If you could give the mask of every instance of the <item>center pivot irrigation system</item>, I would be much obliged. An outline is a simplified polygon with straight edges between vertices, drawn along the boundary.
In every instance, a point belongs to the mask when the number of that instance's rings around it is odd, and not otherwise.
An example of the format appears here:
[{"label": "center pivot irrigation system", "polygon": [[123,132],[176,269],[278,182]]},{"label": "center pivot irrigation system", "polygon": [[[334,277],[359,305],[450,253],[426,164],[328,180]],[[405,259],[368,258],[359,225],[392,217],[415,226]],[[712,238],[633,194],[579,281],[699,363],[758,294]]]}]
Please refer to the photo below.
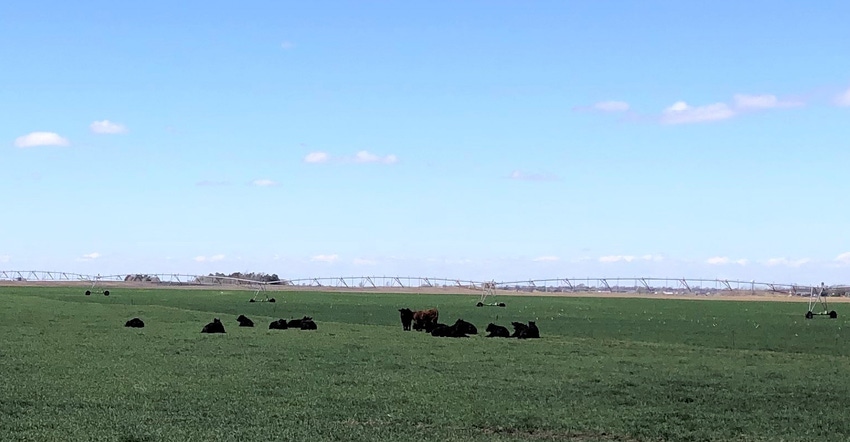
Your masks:
[{"label": "center pivot irrigation system", "polygon": [[557,278],[499,282],[492,280],[485,282],[459,279],[410,276],[352,276],[291,279],[264,281],[224,276],[177,274],[173,273],[145,274],[86,275],[66,272],[46,271],[0,271],[0,282],[67,283],[86,284],[86,296],[95,293],[110,296],[110,288],[125,287],[181,286],[188,287],[226,287],[250,289],[254,292],[249,302],[276,302],[275,298],[269,296],[269,286],[284,286],[291,289],[322,289],[326,288],[368,291],[372,289],[387,290],[447,290],[478,294],[477,306],[505,307],[505,303],[494,300],[499,295],[519,295],[537,292],[589,293],[628,293],[674,295],[710,295],[730,292],[747,293],[768,292],[808,298],[808,309],[804,317],[811,319],[819,315],[837,319],[837,313],[828,307],[827,296],[847,296],[850,292],[850,285],[826,286],[823,282],[818,286],[720,279],[636,277],[592,278]]}]

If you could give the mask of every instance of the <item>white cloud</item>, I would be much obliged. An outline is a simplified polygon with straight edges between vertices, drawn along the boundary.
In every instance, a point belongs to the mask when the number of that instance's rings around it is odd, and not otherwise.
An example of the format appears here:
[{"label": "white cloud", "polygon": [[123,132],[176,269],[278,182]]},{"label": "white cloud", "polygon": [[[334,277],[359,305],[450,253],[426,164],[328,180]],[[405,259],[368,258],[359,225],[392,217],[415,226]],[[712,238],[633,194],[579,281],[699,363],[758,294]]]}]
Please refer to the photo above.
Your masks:
[{"label": "white cloud", "polygon": [[23,148],[42,146],[69,146],[70,142],[66,139],[55,133],[51,132],[33,132],[17,138],[14,143],[16,147]]},{"label": "white cloud", "polygon": [[394,155],[379,156],[364,150],[365,151],[358,151],[353,160],[358,163],[374,163],[393,164],[398,161],[397,157]]},{"label": "white cloud", "polygon": [[97,259],[101,257],[101,254],[97,252],[92,252],[94,253],[85,254],[78,258],[77,261],[89,261]]},{"label": "white cloud", "polygon": [[750,260],[744,259],[733,260],[727,257],[713,257],[704,261],[708,264],[715,265],[724,265],[731,264],[746,265],[750,262],[748,261]]},{"label": "white cloud", "polygon": [[0,263],[7,263],[11,261],[11,257],[8,255],[0,255]]},{"label": "white cloud", "polygon": [[624,261],[625,262],[631,262],[635,260],[635,257],[630,255],[612,255],[608,256],[599,257],[598,261],[604,263],[611,263]]},{"label": "white cloud", "polygon": [[352,261],[354,265],[373,265],[377,264],[377,262],[369,259],[356,258]]},{"label": "white cloud", "polygon": [[333,263],[337,261],[338,261],[339,257],[337,254],[332,254],[330,255],[319,255],[313,256],[309,261],[318,262]]},{"label": "white cloud", "polygon": [[257,179],[252,182],[252,185],[260,187],[265,187],[274,186],[278,184],[278,183],[272,180],[268,179]]},{"label": "white cloud", "polygon": [[281,48],[285,50],[288,50],[293,49],[296,47],[295,43],[294,43],[290,41],[283,41],[281,44]]},{"label": "white cloud", "polygon": [[784,258],[771,258],[764,262],[765,265],[770,266],[779,266],[798,267],[811,261],[809,258],[805,258],[796,260],[789,260],[783,257]]},{"label": "white cloud", "polygon": [[724,103],[717,103],[704,106],[692,107],[682,100],[675,103],[663,111],[661,117],[661,123],[666,124],[684,124],[723,120],[734,117],[736,112]]},{"label": "white cloud", "polygon": [[95,121],[89,125],[91,133],[102,134],[123,134],[127,132],[126,127],[122,124],[112,122],[108,120],[103,120],[101,121]]},{"label": "white cloud", "polygon": [[560,258],[556,256],[542,256],[532,259],[532,261],[537,262],[552,262],[559,261]]},{"label": "white cloud", "polygon": [[311,152],[305,156],[304,161],[308,163],[323,163],[329,161],[329,155],[324,152]]},{"label": "white cloud", "polygon": [[850,107],[850,89],[847,89],[847,90],[838,95],[834,100],[836,105],[846,107]]},{"label": "white cloud", "polygon": [[652,261],[659,262],[664,260],[663,256],[658,255],[646,254],[641,257],[642,260],[647,261]]},{"label": "white cloud", "polygon": [[592,105],[592,109],[599,111],[606,112],[624,112],[630,110],[630,106],[627,102],[621,101],[602,101]]},{"label": "white cloud", "polygon": [[557,177],[549,175],[538,173],[528,173],[516,170],[509,175],[509,178],[513,180],[534,181],[547,181],[556,180]]},{"label": "white cloud", "polygon": [[733,96],[735,107],[739,109],[768,109],[800,106],[804,103],[791,101],[781,101],[774,95],[765,94],[763,95],[757,95],[737,94]]},{"label": "white cloud", "polygon": [[218,254],[207,257],[208,256],[196,256],[193,261],[200,262],[217,262],[221,261],[225,259],[225,255],[223,254]]},{"label": "white cloud", "polygon": [[850,265],[850,252],[846,252],[841,254],[840,254],[833,260],[841,264]]}]

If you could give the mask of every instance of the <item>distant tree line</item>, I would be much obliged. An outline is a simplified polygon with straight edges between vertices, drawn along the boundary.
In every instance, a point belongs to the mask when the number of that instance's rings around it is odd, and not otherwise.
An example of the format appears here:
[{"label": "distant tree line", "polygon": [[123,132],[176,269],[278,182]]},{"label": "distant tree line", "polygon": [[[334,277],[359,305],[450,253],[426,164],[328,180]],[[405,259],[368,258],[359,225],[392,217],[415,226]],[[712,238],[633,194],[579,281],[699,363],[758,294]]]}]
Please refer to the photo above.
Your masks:
[{"label": "distant tree line", "polygon": [[271,275],[261,272],[257,273],[251,272],[245,273],[239,272],[235,272],[230,274],[226,274],[218,272],[216,273],[211,273],[207,276],[214,277],[225,277],[249,280],[253,281],[264,282],[279,282],[280,280],[277,274],[271,274]]}]

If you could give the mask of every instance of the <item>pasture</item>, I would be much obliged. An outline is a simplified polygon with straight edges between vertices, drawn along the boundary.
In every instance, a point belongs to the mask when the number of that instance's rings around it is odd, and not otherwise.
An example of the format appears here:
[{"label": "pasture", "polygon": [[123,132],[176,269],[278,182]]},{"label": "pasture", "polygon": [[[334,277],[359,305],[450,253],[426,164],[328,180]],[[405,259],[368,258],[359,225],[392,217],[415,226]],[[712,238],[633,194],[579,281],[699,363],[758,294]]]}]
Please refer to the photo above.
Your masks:
[{"label": "pasture", "polygon": [[[498,297],[508,307],[474,307],[476,297],[455,295],[275,292],[277,303],[247,303],[253,293],[242,291],[159,289],[112,289],[112,296],[84,296],[77,287],[0,287],[0,441],[243,441],[247,440],[340,441],[476,441],[539,440],[608,441],[850,441],[850,379],[849,304],[836,305],[840,318],[804,320],[805,303],[534,297]],[[402,332],[398,308],[439,308],[441,322],[450,324],[459,317],[477,325],[480,334],[466,339],[436,338],[416,331]],[[488,323],[536,320],[542,336],[540,340],[488,339],[482,335]],[[267,330],[272,319],[313,316],[319,330]],[[199,330],[216,316],[223,321],[227,334],[203,335]],[[236,316],[243,313],[257,323],[255,328],[237,328]],[[145,320],[145,329],[123,328],[124,321],[137,316]]]}]

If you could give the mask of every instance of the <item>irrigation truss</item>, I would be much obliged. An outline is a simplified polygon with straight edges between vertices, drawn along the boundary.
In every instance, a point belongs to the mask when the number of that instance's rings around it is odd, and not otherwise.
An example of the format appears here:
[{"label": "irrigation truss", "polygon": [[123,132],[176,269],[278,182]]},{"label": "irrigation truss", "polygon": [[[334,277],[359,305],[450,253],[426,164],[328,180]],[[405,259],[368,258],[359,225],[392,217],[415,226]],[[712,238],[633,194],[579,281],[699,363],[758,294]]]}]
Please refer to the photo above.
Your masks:
[{"label": "irrigation truss", "polygon": [[0,281],[17,282],[75,282],[97,284],[141,283],[155,285],[196,286],[244,286],[248,288],[262,290],[273,286],[359,289],[396,288],[436,288],[482,290],[502,290],[520,292],[585,292],[589,291],[682,294],[687,293],[708,294],[726,291],[764,291],[797,294],[804,294],[819,286],[800,284],[764,282],[722,279],[643,277],[596,277],[535,279],[511,281],[476,281],[452,278],[409,276],[351,276],[286,279],[275,281],[262,281],[222,276],[195,275],[174,273],[141,274],[89,275],[66,272],[29,270],[23,271],[0,271]]}]

